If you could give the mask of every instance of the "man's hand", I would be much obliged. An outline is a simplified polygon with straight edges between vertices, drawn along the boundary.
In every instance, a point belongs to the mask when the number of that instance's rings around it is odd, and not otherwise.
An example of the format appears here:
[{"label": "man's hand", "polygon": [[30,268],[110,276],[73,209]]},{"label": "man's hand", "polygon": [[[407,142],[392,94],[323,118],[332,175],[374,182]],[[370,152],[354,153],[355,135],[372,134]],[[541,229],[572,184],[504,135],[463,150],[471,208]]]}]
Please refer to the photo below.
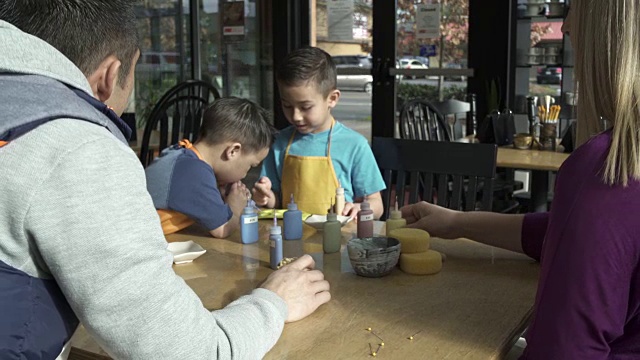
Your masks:
[{"label": "man's hand", "polygon": [[270,274],[261,287],[274,292],[278,295],[286,302],[288,309],[288,316],[286,322],[294,322],[303,319],[312,313],[321,305],[328,302],[331,298],[329,290],[330,288],[328,281],[324,280],[324,274],[318,270],[313,270],[315,263],[312,257],[308,255],[304,255],[293,262]]}]

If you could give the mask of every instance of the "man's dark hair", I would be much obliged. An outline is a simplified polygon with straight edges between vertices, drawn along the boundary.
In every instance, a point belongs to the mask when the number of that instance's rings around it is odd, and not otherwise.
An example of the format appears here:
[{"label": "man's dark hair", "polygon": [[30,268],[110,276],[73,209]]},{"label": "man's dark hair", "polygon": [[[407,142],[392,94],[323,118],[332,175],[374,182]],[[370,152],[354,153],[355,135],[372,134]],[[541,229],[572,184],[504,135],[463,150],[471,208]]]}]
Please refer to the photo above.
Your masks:
[{"label": "man's dark hair", "polygon": [[279,84],[290,86],[297,86],[309,83],[314,84],[324,96],[328,96],[331,91],[337,88],[337,80],[336,67],[330,55],[321,49],[314,47],[307,47],[299,49],[293,51],[287,55],[277,69],[276,78]]},{"label": "man's dark hair", "polygon": [[198,140],[210,145],[218,144],[230,141],[239,142],[244,148],[250,152],[257,152],[262,150],[271,146],[274,134],[274,128],[269,124],[270,117],[268,112],[264,109],[250,100],[233,97],[229,97],[216,100],[205,110]]},{"label": "man's dark hair", "polygon": [[132,62],[139,45],[134,7],[136,1],[132,0],[0,0],[0,19],[8,22],[20,29],[45,41],[57,49],[68,58],[87,76],[93,73],[107,56],[114,55],[122,62],[119,74],[119,85],[124,87],[124,81],[131,70]]}]

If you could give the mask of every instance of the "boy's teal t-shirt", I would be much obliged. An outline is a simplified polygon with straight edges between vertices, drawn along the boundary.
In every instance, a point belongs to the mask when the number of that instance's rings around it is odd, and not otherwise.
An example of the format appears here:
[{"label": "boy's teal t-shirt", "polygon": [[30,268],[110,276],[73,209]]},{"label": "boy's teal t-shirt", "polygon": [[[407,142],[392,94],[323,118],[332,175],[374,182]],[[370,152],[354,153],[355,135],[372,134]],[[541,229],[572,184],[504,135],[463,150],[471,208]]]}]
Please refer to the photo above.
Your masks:
[{"label": "boy's teal t-shirt", "polygon": [[[352,203],[354,199],[384,190],[386,187],[368,142],[362,135],[336,121],[333,130],[331,144],[331,159],[338,179],[345,191],[345,200]],[[292,132],[297,131],[291,126],[284,129],[277,135],[268,155],[262,163],[261,176],[266,176],[272,181],[272,191],[279,193],[281,189],[281,179],[285,153]],[[326,156],[329,131],[320,133],[303,135],[297,132],[289,152],[290,155],[307,156]]]}]

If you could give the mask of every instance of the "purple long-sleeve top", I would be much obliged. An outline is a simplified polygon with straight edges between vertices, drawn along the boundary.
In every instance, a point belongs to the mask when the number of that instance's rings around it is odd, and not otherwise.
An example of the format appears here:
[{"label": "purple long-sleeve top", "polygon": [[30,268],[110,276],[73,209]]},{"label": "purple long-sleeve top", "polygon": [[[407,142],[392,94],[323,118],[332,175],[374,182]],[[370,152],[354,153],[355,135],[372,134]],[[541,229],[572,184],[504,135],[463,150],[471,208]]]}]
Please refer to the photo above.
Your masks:
[{"label": "purple long-sleeve top", "polygon": [[537,293],[533,320],[526,334],[527,347],[521,359],[640,359],[640,183],[636,181],[630,183],[628,187],[605,185],[602,180],[602,173],[611,140],[610,132],[604,132],[577,149],[565,162],[558,173],[554,200],[550,212],[525,215],[522,229],[522,245],[526,254],[541,261],[541,271]]}]

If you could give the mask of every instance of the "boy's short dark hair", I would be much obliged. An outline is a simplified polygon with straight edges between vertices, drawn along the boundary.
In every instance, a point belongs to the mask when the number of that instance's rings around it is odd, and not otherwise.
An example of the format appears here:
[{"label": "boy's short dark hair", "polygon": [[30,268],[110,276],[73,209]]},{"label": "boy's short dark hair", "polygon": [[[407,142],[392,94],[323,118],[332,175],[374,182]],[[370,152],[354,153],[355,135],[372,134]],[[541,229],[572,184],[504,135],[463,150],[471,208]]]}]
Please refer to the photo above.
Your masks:
[{"label": "boy's short dark hair", "polygon": [[305,47],[291,52],[284,58],[277,70],[276,78],[279,84],[290,86],[297,86],[311,82],[315,85],[324,96],[328,96],[330,92],[337,88],[337,78],[336,67],[331,57],[327,52],[315,47]]},{"label": "boy's short dark hair", "polygon": [[122,63],[119,74],[119,85],[123,86],[130,71],[134,56],[139,47],[136,20],[134,10],[135,0],[1,0],[0,5],[0,19],[8,22],[20,29],[45,41],[57,49],[68,58],[87,76],[93,73],[107,56],[115,55]]},{"label": "boy's short dark hair", "polygon": [[257,152],[270,147],[272,143],[275,132],[270,123],[270,115],[266,110],[253,102],[249,100],[235,97],[226,97],[214,101],[204,112],[202,124],[200,128],[198,141],[202,141],[209,145],[213,145],[231,141],[240,143],[246,149],[250,152]]}]

